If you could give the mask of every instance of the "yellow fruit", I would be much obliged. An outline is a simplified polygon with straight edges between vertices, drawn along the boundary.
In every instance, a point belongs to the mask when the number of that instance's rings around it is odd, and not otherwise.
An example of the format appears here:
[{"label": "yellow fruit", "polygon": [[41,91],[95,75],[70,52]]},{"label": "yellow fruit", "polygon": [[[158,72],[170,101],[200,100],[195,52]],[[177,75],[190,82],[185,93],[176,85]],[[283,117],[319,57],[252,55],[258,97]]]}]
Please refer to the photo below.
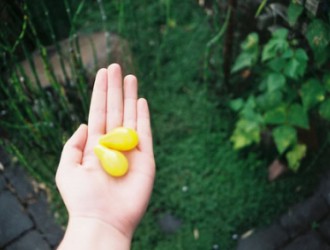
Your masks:
[{"label": "yellow fruit", "polygon": [[131,150],[137,146],[138,142],[138,136],[135,130],[128,128],[123,127],[119,127],[112,130],[108,133],[100,138],[99,143],[104,146],[108,148],[109,148],[122,151],[126,151]]},{"label": "yellow fruit", "polygon": [[98,145],[94,147],[94,151],[96,155],[100,161],[102,166],[106,172],[112,176],[117,177],[119,177],[125,175],[128,170],[128,162],[126,158],[121,152],[107,148],[101,145]]}]

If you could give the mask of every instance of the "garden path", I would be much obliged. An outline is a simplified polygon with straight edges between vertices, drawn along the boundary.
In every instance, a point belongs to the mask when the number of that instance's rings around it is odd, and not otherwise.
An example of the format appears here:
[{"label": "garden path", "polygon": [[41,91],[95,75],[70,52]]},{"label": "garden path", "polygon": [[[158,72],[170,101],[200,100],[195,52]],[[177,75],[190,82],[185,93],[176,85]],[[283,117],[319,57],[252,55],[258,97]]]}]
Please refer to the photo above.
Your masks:
[{"label": "garden path", "polygon": [[287,212],[275,220],[269,227],[257,230],[254,232],[251,231],[241,237],[238,245],[237,250],[306,250],[330,250],[330,172],[329,172],[323,176],[323,177],[318,188],[316,190],[313,195],[304,201],[291,207]]},{"label": "garden path", "polygon": [[0,147],[0,249],[5,250],[46,250],[55,249],[63,236],[63,231],[60,226],[56,223],[54,218],[50,211],[47,199],[47,193],[44,188],[31,179],[22,168],[10,163],[8,156],[7,156]]}]

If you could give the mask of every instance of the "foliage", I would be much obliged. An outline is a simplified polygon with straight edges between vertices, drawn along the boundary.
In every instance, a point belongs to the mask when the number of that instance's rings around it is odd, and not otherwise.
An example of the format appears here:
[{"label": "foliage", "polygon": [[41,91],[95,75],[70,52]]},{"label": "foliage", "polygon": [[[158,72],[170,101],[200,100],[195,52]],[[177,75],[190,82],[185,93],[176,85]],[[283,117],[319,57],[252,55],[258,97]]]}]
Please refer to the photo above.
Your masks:
[{"label": "foliage", "polygon": [[[49,59],[52,52],[46,46],[50,39],[55,44],[54,48],[59,55],[63,53],[62,48],[58,45],[58,41],[62,36],[55,27],[67,19],[74,25],[72,19],[78,9],[77,4],[65,1],[59,3],[60,7],[51,10],[50,6],[56,4],[55,2],[41,2],[38,9],[29,1],[19,3],[15,1],[6,7],[7,20],[2,23],[0,46],[0,53],[3,57],[0,81],[0,125],[1,129],[0,146],[5,147],[12,155],[17,157],[21,164],[29,170],[38,180],[46,183],[49,189],[56,191],[54,183],[54,175],[56,168],[56,163],[60,155],[63,144],[78,125],[86,120],[86,113],[89,102],[88,86],[79,62],[79,56],[73,51],[71,56],[77,59],[75,64],[71,64],[64,74],[65,76],[71,70],[71,85],[67,82],[59,82]],[[41,56],[42,68],[46,73],[48,82],[46,88],[40,80],[31,50],[35,48]],[[33,72],[32,77],[28,77],[21,63],[21,58],[26,58]],[[54,26],[51,21],[53,15],[60,17],[65,15],[66,19]],[[74,47],[76,41],[73,37],[69,43]],[[12,44],[12,36],[17,36],[17,40]],[[60,59],[63,68],[63,58]],[[45,22],[40,22],[41,18]],[[62,7],[66,4],[66,8]]]},{"label": "foliage", "polygon": [[310,18],[306,31],[302,34],[309,44],[297,38],[301,31],[297,28],[299,18],[303,13],[303,7],[296,1],[292,1],[288,9],[288,20],[291,28],[279,28],[271,33],[271,37],[263,44],[259,44],[259,37],[257,33],[251,33],[241,45],[241,51],[236,60],[232,69],[233,74],[245,70],[251,71],[253,84],[247,98],[241,97],[231,101],[230,106],[240,115],[231,138],[235,149],[240,149],[255,143],[260,143],[260,134],[266,130],[271,130],[274,141],[279,155],[285,157],[291,170],[297,171],[303,158],[306,153],[307,145],[300,141],[297,133],[298,129],[310,130],[310,118],[316,114],[329,121],[330,99],[329,82],[329,71],[327,67],[330,62],[329,52],[330,48],[329,23],[326,18]]}]

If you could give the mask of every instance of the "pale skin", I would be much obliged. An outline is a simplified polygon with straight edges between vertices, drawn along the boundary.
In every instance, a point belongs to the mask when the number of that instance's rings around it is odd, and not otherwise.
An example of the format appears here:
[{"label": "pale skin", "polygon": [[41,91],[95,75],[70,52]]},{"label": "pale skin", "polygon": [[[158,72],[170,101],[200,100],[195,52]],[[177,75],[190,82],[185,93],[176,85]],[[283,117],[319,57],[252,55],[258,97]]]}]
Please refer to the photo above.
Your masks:
[{"label": "pale skin", "polygon": [[[93,90],[88,121],[88,126],[83,124],[80,126],[64,146],[56,175],[56,183],[69,214],[69,221],[65,235],[58,249],[62,250],[69,249],[101,249],[113,249],[118,250],[130,249],[131,240],[135,229],[146,209],[152,189],[155,175],[155,169],[149,111],[147,101],[142,98],[138,98],[138,88],[136,76],[129,75],[122,79],[121,67],[117,64],[112,64],[106,69],[100,69],[97,73]],[[121,126],[128,127],[136,130],[139,137],[139,143],[136,149],[125,153],[129,163],[128,173],[122,177],[112,177],[105,172],[93,151],[94,146],[98,144],[98,138],[112,129]]]}]

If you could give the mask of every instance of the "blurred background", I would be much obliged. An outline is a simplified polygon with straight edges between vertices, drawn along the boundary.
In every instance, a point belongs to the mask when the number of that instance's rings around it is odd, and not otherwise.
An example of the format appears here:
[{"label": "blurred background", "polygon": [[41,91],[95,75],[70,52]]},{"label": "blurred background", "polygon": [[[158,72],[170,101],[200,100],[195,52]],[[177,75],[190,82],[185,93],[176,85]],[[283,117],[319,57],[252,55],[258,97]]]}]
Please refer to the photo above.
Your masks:
[{"label": "blurred background", "polygon": [[139,95],[148,99],[151,109],[157,172],[154,190],[148,210],[135,234],[131,249],[234,249],[240,236],[251,229],[267,226],[290,206],[312,194],[322,175],[328,170],[330,105],[330,28],[329,2],[320,0],[293,1],[237,0],[191,0],[183,1],[161,0],[111,0],[50,0],[46,1],[18,0],[0,0],[0,146],[39,182],[45,184],[51,194],[51,206],[59,224],[66,225],[67,215],[55,186],[54,177],[62,146],[79,124],[86,123],[91,91],[96,70],[113,62],[121,63],[125,74],[136,74],[140,83]]}]

